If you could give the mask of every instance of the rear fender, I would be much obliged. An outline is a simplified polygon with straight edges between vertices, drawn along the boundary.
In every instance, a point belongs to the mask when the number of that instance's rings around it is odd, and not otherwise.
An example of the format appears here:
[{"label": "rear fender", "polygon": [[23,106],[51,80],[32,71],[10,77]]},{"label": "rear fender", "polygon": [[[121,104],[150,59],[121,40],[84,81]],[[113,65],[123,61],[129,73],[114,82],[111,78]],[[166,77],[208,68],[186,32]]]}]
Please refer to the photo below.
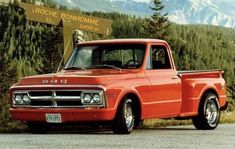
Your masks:
[{"label": "rear fender", "polygon": [[194,80],[188,79],[190,80],[184,80],[183,83],[182,102],[181,113],[181,117],[189,116],[193,116],[198,114],[198,111],[199,105],[204,94],[208,91],[213,91],[218,97],[218,92],[217,87],[213,84],[206,84],[204,79],[199,82],[198,80]]},{"label": "rear fender", "polygon": [[218,99],[218,102],[217,100],[218,104],[217,102],[218,105],[220,109],[220,104],[219,99],[220,101],[217,89],[215,85],[207,85],[209,86],[205,86],[202,90],[198,99],[200,100],[198,100],[197,109],[199,109],[200,104],[202,101],[203,100],[203,96],[207,93],[212,93],[216,95]]}]

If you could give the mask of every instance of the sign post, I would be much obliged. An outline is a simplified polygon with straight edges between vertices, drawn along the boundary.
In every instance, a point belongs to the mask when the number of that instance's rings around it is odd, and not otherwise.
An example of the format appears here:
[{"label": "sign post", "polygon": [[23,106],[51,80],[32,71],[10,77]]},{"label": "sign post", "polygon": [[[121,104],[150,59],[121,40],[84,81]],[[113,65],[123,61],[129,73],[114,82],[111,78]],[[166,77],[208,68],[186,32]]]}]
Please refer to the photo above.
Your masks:
[{"label": "sign post", "polygon": [[99,18],[90,16],[68,11],[59,10],[41,6],[38,6],[30,4],[24,3],[20,3],[20,8],[24,8],[26,16],[27,19],[33,21],[49,24],[54,25],[60,25],[62,21],[64,40],[64,62],[66,62],[68,58],[72,51],[73,47],[72,39],[73,29],[78,29],[84,31],[92,32],[94,33],[107,35],[111,34],[112,30],[112,21],[107,19]]},{"label": "sign post", "polygon": [[68,60],[69,57],[72,51],[73,47],[73,39],[72,34],[73,36],[73,30],[69,24],[67,23],[66,25],[66,21],[62,21],[63,28],[64,48],[64,55],[63,53],[64,57],[64,61]]}]

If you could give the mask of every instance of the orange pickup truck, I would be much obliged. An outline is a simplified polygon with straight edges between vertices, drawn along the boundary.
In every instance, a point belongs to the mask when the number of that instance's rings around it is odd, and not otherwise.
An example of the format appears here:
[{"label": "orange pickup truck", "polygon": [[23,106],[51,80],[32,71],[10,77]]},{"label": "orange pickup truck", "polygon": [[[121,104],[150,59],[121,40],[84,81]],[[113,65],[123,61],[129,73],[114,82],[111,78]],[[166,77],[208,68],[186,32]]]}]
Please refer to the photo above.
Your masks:
[{"label": "orange pickup truck", "polygon": [[111,124],[113,132],[119,134],[129,134],[142,120],[152,118],[192,118],[194,126],[198,129],[215,129],[219,122],[221,110],[225,110],[227,106],[226,87],[226,83],[222,77],[223,71],[218,70],[204,71],[177,71],[175,67],[170,47],[166,41],[154,39],[117,39],[113,40],[104,40],[84,42],[80,43],[73,52],[62,70],[57,73],[26,77],[9,89],[11,106],[10,112],[13,119],[27,122],[29,128],[34,132],[47,132],[50,127],[59,123],[64,124],[86,122],[103,122]]}]

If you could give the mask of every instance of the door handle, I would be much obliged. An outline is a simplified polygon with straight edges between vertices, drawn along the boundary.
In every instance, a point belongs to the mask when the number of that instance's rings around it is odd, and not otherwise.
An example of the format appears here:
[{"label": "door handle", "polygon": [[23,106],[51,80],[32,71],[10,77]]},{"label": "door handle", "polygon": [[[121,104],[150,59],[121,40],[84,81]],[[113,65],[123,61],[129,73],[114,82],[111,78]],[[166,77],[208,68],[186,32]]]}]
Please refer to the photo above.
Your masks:
[{"label": "door handle", "polygon": [[179,76],[174,76],[170,79],[179,79]]}]

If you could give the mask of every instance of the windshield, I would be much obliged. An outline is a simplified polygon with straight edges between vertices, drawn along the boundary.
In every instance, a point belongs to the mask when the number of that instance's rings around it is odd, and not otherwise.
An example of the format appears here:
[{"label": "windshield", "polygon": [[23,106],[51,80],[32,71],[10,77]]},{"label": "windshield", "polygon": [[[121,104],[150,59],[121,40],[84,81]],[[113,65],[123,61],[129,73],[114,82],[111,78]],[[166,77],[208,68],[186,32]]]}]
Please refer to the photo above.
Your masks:
[{"label": "windshield", "polygon": [[73,69],[101,69],[105,68],[110,69],[134,69],[139,68],[142,64],[145,51],[146,47],[146,45],[136,44],[126,45],[128,44],[121,45],[114,44],[110,45],[103,45],[87,46],[83,46],[76,48],[66,64],[64,69],[66,70]]}]

